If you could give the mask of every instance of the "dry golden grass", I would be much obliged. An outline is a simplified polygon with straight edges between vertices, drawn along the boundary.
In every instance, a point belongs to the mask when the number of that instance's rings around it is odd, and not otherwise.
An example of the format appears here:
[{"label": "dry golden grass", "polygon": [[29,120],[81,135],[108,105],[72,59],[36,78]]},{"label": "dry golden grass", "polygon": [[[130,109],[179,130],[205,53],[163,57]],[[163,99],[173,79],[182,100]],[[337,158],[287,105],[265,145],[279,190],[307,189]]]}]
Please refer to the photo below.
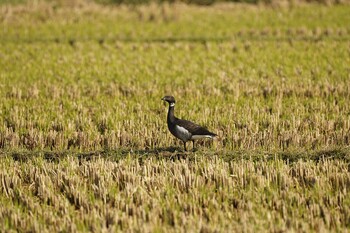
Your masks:
[{"label": "dry golden grass", "polygon": [[277,159],[256,161],[243,159],[226,162],[216,156],[204,157],[200,153],[191,160],[145,158],[140,160],[131,156],[116,162],[96,158],[90,161],[79,160],[69,157],[57,163],[43,160],[39,158],[22,163],[8,158],[1,159],[0,178],[1,182],[0,197],[2,204],[0,211],[2,230],[13,229],[45,232],[54,231],[140,231],[147,232],[162,231],[212,232],[219,231],[310,231],[326,232],[330,230],[343,231],[349,227],[350,216],[349,199],[350,176],[348,164],[340,160],[302,161],[290,163]]}]

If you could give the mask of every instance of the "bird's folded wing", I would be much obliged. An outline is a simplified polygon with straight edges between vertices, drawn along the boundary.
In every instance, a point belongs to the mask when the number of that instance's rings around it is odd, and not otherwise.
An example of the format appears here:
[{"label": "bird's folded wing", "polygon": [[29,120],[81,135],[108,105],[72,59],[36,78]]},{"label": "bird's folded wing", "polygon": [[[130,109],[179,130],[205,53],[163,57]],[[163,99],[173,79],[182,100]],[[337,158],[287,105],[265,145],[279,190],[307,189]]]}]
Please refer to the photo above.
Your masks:
[{"label": "bird's folded wing", "polygon": [[209,131],[205,128],[190,121],[185,120],[177,119],[176,124],[186,129],[193,135],[208,135],[215,136],[217,135]]}]

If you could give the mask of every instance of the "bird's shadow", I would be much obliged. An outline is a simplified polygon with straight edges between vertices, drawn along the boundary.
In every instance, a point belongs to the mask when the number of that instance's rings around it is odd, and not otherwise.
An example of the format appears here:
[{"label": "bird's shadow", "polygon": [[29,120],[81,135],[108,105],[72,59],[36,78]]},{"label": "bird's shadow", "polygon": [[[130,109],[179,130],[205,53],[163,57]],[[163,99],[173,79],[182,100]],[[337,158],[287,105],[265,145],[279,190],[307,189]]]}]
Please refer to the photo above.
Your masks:
[{"label": "bird's shadow", "polygon": [[170,147],[166,147],[150,148],[139,150],[129,150],[132,154],[132,152],[138,154],[143,154],[148,153],[153,154],[170,153],[185,153],[196,152],[197,150],[198,149],[194,149],[186,151],[183,150],[182,147],[176,147],[172,146]]},{"label": "bird's shadow", "polygon": [[122,152],[124,152],[124,156],[130,155],[135,156],[141,159],[145,158],[149,158],[151,156],[154,158],[161,160],[170,160],[172,161],[177,160],[186,159],[191,157],[193,151],[185,151],[180,147],[176,147],[170,146],[172,147],[167,147],[149,148],[137,150],[129,149]]}]

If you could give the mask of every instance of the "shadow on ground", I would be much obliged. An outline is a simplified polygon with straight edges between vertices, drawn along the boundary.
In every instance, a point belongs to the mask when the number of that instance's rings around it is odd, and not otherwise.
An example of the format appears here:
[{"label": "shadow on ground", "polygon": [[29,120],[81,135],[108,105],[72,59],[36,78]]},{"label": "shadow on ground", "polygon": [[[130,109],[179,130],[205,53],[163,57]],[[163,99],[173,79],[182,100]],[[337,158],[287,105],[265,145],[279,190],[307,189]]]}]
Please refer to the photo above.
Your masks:
[{"label": "shadow on ground", "polygon": [[187,152],[183,151],[180,147],[161,147],[159,148],[146,149],[142,149],[136,150],[131,148],[129,149],[122,149],[114,150],[108,149],[84,152],[69,150],[56,151],[52,150],[32,150],[0,151],[0,157],[12,157],[15,161],[19,161],[23,162],[33,158],[40,157],[46,160],[54,162],[64,159],[67,157],[75,157],[82,161],[88,161],[97,159],[102,158],[114,161],[127,158],[128,157],[142,159],[146,159],[151,157],[155,159],[162,159],[173,160],[184,159],[189,157],[193,157],[192,151]]},{"label": "shadow on ground", "polygon": [[137,150],[129,148],[114,150],[108,149],[84,152],[68,150],[63,151],[41,150],[23,150],[13,151],[0,150],[0,158],[9,157],[17,161],[25,162],[29,159],[40,157],[48,161],[57,162],[68,157],[75,157],[79,159],[79,161],[89,161],[99,159],[107,159],[111,161],[117,161],[128,158],[137,159],[141,162],[148,159],[175,161],[178,160],[187,160],[189,161],[204,157],[209,159],[212,158],[219,158],[225,161],[250,160],[254,161],[269,160],[282,160],[289,163],[293,163],[302,160],[308,160],[316,162],[324,160],[343,160],[350,163],[350,147],[337,148],[333,149],[308,151],[282,151],[272,152],[241,150],[234,151],[222,150],[215,150],[202,148],[198,150],[185,152],[181,147],[160,147],[158,148],[139,149]]}]

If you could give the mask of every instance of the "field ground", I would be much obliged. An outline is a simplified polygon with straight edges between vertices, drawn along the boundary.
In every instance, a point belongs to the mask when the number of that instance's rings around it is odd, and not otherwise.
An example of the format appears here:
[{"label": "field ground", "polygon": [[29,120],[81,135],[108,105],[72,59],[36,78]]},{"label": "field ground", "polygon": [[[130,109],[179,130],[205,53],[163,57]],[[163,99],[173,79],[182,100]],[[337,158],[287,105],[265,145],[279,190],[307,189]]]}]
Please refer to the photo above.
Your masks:
[{"label": "field ground", "polygon": [[[48,2],[35,1],[27,4],[0,5],[0,225],[3,232],[22,231],[46,232],[55,231],[192,232],[271,232],[350,231],[350,104],[350,20],[350,5],[337,5],[331,6],[303,4],[279,8],[239,4],[220,4],[209,7],[188,6],[180,4],[131,7],[121,6],[106,6],[78,1],[69,4],[64,1]],[[173,94],[177,100],[176,115],[203,124],[220,136],[213,142],[198,142],[196,151],[183,154],[181,143],[169,134],[166,124],[167,107],[159,100],[166,94]]]}]

